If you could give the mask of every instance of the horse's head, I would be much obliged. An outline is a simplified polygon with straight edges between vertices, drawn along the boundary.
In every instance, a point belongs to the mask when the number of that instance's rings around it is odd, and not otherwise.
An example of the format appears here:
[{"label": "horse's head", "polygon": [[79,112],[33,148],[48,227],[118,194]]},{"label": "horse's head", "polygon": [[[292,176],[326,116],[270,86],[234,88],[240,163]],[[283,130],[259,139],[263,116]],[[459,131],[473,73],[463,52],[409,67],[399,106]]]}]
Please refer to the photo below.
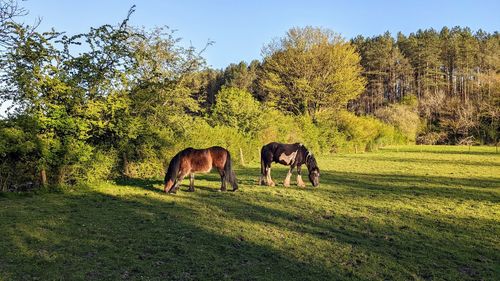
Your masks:
[{"label": "horse's head", "polygon": [[312,153],[308,152],[306,158],[306,165],[308,169],[309,173],[309,179],[314,187],[317,187],[319,184],[320,171],[316,161]]}]

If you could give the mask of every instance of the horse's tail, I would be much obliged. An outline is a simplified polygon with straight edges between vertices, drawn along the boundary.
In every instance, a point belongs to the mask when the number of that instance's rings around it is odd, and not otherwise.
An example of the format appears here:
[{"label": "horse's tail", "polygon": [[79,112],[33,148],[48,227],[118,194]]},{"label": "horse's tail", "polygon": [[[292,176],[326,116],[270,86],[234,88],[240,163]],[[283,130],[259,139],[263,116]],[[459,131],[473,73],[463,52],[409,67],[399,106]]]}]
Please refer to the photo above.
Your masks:
[{"label": "horse's tail", "polygon": [[226,160],[224,167],[224,172],[226,181],[230,183],[233,189],[233,191],[236,191],[238,188],[236,176],[233,169],[232,164],[232,160],[229,151],[227,151],[227,155]]},{"label": "horse's tail", "polygon": [[177,153],[171,160],[169,164],[168,168],[165,174],[164,183],[164,190],[165,192],[169,192],[170,190],[174,185],[177,179],[177,176],[179,172],[181,159],[181,152]]},{"label": "horse's tail", "polygon": [[266,183],[264,179],[266,175],[266,170],[265,152],[267,145],[266,145],[261,148],[260,158],[261,170],[261,174],[259,178],[259,183],[260,185],[264,185]]},{"label": "horse's tail", "polygon": [[264,158],[264,147],[262,147],[261,152],[260,160],[261,168],[261,175],[263,176],[265,173]]}]

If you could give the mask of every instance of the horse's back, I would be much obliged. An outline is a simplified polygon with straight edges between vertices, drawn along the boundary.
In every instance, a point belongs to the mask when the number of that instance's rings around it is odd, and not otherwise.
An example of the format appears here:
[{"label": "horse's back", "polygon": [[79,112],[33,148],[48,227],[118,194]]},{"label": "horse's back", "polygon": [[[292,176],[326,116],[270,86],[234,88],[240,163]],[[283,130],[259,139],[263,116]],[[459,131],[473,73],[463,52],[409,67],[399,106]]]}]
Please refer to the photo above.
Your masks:
[{"label": "horse's back", "polygon": [[276,142],[272,142],[263,146],[261,150],[261,161],[268,162],[272,161],[273,162],[280,163],[284,165],[289,165],[294,162],[294,160],[297,154],[300,154],[299,151],[306,148],[300,143],[296,143],[290,144]]},{"label": "horse's back", "polygon": [[228,152],[225,148],[218,146],[214,146],[208,148],[202,149],[188,148],[182,151],[181,166],[185,167],[185,169],[194,172],[200,172],[202,173],[209,172],[212,168],[214,166],[219,169],[224,167],[227,158]]},{"label": "horse's back", "polygon": [[291,143],[293,144],[275,142],[271,142],[263,146],[261,150],[262,151],[271,150],[269,151],[282,150],[290,151],[292,150],[296,150],[304,145],[301,143]]},{"label": "horse's back", "polygon": [[181,159],[180,160],[180,167],[181,171],[188,172],[188,171],[193,172],[208,172],[211,170],[212,164],[211,166],[210,155],[206,149],[197,149],[189,147],[180,152]]},{"label": "horse's back", "polygon": [[226,162],[229,154],[228,150],[222,147],[218,146],[214,146],[207,149],[210,151],[213,166],[214,166],[221,169],[224,168]]}]

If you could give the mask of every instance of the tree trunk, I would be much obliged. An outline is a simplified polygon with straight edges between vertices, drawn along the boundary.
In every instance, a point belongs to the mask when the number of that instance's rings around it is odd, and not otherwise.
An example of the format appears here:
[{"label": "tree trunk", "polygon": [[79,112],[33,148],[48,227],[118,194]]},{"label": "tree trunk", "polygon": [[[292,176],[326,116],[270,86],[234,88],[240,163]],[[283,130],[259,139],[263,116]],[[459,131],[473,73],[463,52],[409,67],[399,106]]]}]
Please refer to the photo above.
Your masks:
[{"label": "tree trunk", "polygon": [[62,166],[59,170],[57,175],[56,184],[59,185],[63,185],[65,181],[65,176],[66,176],[65,174],[66,170],[65,166]]},{"label": "tree trunk", "polygon": [[129,163],[127,153],[125,152],[124,151],[122,155],[123,159],[123,175],[127,177],[131,176],[130,175]]}]

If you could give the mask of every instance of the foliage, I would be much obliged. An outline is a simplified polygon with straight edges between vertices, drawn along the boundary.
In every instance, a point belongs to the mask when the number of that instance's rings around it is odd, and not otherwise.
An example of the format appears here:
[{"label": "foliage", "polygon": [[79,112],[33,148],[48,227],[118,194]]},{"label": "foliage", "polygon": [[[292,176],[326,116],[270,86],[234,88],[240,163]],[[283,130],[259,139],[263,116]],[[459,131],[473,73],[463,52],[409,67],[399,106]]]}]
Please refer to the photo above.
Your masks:
[{"label": "foliage", "polygon": [[363,75],[367,80],[365,91],[357,100],[357,102],[351,104],[351,108],[360,113],[374,113],[378,108],[383,107],[385,101],[394,102],[399,101],[411,93],[411,78],[413,74],[409,61],[402,53],[395,41],[387,31],[384,35],[370,38],[365,38],[361,36],[356,37],[351,41],[361,55],[361,64],[364,69]]},{"label": "foliage", "polygon": [[223,125],[235,128],[244,133],[250,133],[255,132],[260,129],[262,120],[261,116],[262,114],[262,109],[260,103],[249,93],[244,90],[240,90],[237,88],[227,88],[225,87],[218,93],[215,105],[212,107],[211,118],[216,124]]},{"label": "foliage", "polygon": [[[366,116],[357,116],[350,112],[346,111],[341,111],[337,112],[325,112],[319,117],[326,133],[326,140],[331,140],[326,144],[330,145],[324,149],[330,152],[342,152],[344,151],[359,152],[375,150],[386,145],[401,143],[403,138],[399,132],[393,127],[375,118]],[[337,128],[334,131],[328,130],[328,128]]]},{"label": "foliage", "polygon": [[430,136],[445,135],[439,139],[444,143],[458,143],[464,139],[474,138],[477,142],[494,144],[498,138],[498,116],[493,108],[498,108],[490,97],[498,96],[498,78],[500,37],[497,31],[490,33],[479,30],[474,33],[467,27],[444,27],[439,31],[432,29],[419,30],[408,35],[400,33],[394,39],[389,33],[369,38],[358,36],[351,41],[356,47],[362,58],[361,62],[368,84],[363,95],[350,103],[350,108],[360,114],[373,114],[381,108],[398,103],[408,95],[415,95],[418,102],[418,112],[427,126],[423,131]]},{"label": "foliage", "polygon": [[317,28],[307,27],[305,28],[294,28],[289,30],[286,36],[269,44],[263,51],[265,56],[262,66],[262,71],[259,83],[263,90],[269,96],[265,97],[280,110],[287,111],[297,115],[308,114],[314,119],[317,112],[329,108],[339,109],[346,106],[347,102],[361,94],[365,82],[361,76],[360,58],[352,45],[346,42],[338,35],[329,30],[325,30]]},{"label": "foliage", "polygon": [[[0,191],[4,191],[18,183],[24,183],[28,182],[35,183],[37,179],[35,175],[39,172],[33,164],[38,162],[40,158],[41,142],[34,136],[33,132],[26,128],[33,128],[32,120],[23,119],[16,122],[0,121]],[[24,123],[26,126],[18,126],[19,123]]]},{"label": "foliage", "polygon": [[401,132],[402,135],[406,138],[407,142],[414,143],[420,126],[420,122],[418,114],[416,111],[416,106],[411,106],[412,101],[409,99],[405,99],[402,104],[393,104],[389,106],[379,109],[375,112],[375,116],[381,120],[387,123],[392,125]]},{"label": "foliage", "polygon": [[[88,161],[95,161],[107,151],[116,149],[121,161],[106,159],[101,172],[107,171],[111,173],[111,167],[115,168],[115,162],[122,165],[121,172],[128,176],[157,175],[151,170],[161,170],[162,160],[151,163],[152,155],[157,159],[163,159],[165,145],[172,143],[173,138],[169,134],[179,134],[184,129],[178,121],[184,119],[183,115],[191,114],[199,110],[198,102],[190,97],[191,91],[185,84],[184,78],[204,62],[192,48],[186,49],[177,46],[177,39],[159,29],[149,32],[127,28],[128,18],[116,27],[107,25],[91,29],[89,33],[69,37],[56,32],[46,33],[29,32],[24,26],[16,25],[12,34],[15,44],[5,56],[6,72],[3,78],[2,99],[14,101],[16,112],[11,116],[28,117],[33,119],[32,133],[39,144],[39,159],[33,164],[36,170],[48,175],[48,184],[63,184],[83,178],[92,179],[99,173],[89,174],[92,170],[100,168]],[[86,43],[89,50],[75,56],[71,51],[73,45]],[[140,165],[139,171],[128,165],[132,161],[150,163]],[[104,179],[110,175],[100,174]],[[42,177],[42,185],[47,184]]]}]

